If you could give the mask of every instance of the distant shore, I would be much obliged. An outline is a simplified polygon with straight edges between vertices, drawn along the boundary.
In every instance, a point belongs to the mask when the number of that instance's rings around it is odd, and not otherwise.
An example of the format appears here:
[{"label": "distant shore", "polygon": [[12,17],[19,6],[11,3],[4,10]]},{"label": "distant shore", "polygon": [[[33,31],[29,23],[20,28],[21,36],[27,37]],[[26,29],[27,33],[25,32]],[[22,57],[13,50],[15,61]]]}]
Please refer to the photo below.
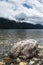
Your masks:
[{"label": "distant shore", "polygon": [[27,23],[25,22],[27,21],[22,22],[18,21],[18,22],[14,20],[10,20],[5,18],[0,18],[0,29],[43,29],[43,25],[39,24]]}]

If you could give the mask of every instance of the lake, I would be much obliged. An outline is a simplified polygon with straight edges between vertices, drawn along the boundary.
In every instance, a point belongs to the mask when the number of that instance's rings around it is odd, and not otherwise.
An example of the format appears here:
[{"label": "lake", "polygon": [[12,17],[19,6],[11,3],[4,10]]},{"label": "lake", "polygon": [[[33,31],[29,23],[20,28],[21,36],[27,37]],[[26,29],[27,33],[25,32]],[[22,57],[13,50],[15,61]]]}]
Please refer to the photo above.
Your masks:
[{"label": "lake", "polygon": [[11,49],[14,44],[15,43],[22,40],[27,39],[34,39],[38,41],[40,45],[41,43],[43,46],[43,29],[0,29],[0,53],[8,53]]},{"label": "lake", "polygon": [[10,40],[8,39],[14,40],[12,39],[16,40],[19,40],[28,39],[26,38],[31,39],[39,39],[43,38],[43,29],[1,29],[0,32],[0,38],[1,42],[3,40]]}]

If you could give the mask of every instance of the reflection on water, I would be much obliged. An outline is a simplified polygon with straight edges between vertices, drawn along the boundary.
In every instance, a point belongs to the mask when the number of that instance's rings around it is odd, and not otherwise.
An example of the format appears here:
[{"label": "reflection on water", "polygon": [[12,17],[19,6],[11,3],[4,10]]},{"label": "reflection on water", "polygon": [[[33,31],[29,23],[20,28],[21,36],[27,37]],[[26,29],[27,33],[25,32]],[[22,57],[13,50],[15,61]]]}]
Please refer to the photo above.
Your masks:
[{"label": "reflection on water", "polygon": [[40,44],[41,43],[43,43],[43,29],[30,29],[32,30],[28,29],[9,29],[11,30],[5,29],[7,30],[3,29],[5,30],[0,30],[0,53],[7,53],[5,52],[9,53],[8,52],[11,48],[15,42],[17,42],[21,40],[28,39],[32,39],[41,40]]}]

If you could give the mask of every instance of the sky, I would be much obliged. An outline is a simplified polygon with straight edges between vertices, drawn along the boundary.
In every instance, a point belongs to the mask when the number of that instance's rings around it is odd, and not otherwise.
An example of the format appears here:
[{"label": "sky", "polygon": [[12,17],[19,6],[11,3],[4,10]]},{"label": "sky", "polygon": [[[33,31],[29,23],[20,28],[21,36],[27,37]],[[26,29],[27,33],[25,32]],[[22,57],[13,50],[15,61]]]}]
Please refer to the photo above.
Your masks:
[{"label": "sky", "polygon": [[11,20],[14,20],[18,22],[24,22],[36,24],[42,24],[43,26],[43,0],[0,0],[0,17],[7,18]]}]

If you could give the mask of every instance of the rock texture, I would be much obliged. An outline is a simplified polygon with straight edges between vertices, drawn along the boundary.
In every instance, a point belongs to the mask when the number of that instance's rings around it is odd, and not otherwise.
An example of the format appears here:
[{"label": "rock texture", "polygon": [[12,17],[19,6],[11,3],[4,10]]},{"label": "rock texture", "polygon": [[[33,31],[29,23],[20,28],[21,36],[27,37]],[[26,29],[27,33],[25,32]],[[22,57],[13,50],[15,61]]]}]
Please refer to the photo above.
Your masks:
[{"label": "rock texture", "polygon": [[15,43],[12,49],[11,48],[11,52],[15,58],[16,57],[17,57],[25,59],[30,58],[37,55],[38,47],[37,41],[32,39],[28,39],[30,40],[25,40]]},{"label": "rock texture", "polygon": [[[9,57],[10,57],[11,62],[10,63],[8,62],[6,64],[6,61],[4,62],[5,64],[10,65],[43,65],[43,45],[39,45],[38,43],[39,42],[33,39],[28,39],[30,40],[25,40],[15,43],[10,52],[8,56]],[[7,60],[9,59],[4,59]]]}]

